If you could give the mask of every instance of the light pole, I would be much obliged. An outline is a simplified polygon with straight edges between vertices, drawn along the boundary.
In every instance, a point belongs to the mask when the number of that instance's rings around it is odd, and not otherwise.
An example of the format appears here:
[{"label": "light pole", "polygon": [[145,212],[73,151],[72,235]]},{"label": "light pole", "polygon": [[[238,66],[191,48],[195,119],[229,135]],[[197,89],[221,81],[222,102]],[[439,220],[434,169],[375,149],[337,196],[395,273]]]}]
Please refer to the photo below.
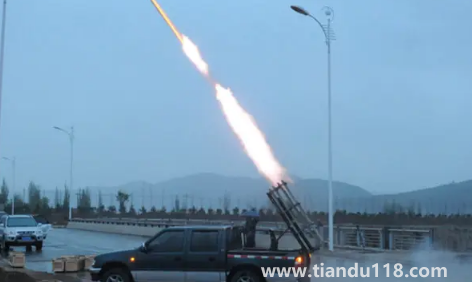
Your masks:
[{"label": "light pole", "polygon": [[1,118],[1,113],[3,85],[3,74],[4,58],[5,40],[6,20],[6,14],[7,0],[3,0],[3,7],[2,22],[1,31],[0,60],[0,120]]},{"label": "light pole", "polygon": [[292,4],[291,9],[298,13],[311,18],[316,21],[316,22],[322,30],[325,37],[325,41],[327,46],[327,65],[328,79],[327,83],[328,93],[328,187],[329,191],[328,200],[328,217],[329,239],[329,250],[333,252],[334,248],[333,240],[334,234],[334,225],[333,198],[332,173],[332,116],[331,85],[331,41],[335,40],[335,35],[331,28],[334,17],[334,12],[332,8],[328,7],[324,7],[324,12],[327,19],[327,24],[323,25],[319,20],[304,9],[298,6],[293,6]]},{"label": "light pole", "polygon": [[16,159],[14,156],[13,158],[3,157],[4,160],[10,161],[12,168],[12,206],[11,215],[14,215],[15,203],[15,190],[16,166]]},{"label": "light pole", "polygon": [[73,219],[72,218],[72,210],[71,195],[73,188],[73,154],[74,134],[74,128],[75,127],[71,126],[70,131],[68,131],[59,127],[55,126],[53,128],[62,132],[63,132],[69,136],[70,144],[70,177],[69,190],[70,188],[69,197],[69,220]]}]

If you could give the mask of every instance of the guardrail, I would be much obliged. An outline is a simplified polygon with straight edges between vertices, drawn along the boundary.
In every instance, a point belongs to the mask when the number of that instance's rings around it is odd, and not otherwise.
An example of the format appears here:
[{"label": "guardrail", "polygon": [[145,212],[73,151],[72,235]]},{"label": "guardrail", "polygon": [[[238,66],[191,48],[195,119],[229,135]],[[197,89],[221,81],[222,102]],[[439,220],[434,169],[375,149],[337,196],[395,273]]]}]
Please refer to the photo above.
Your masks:
[{"label": "guardrail", "polygon": [[[408,227],[406,228],[393,228],[377,226],[376,227],[366,226],[342,225],[334,225],[334,245],[338,247],[344,247],[357,249],[376,250],[406,250],[433,245],[433,228],[423,228],[421,229]],[[236,225],[243,224],[245,221],[222,221],[200,220],[186,220],[152,219],[108,218],[86,219],[77,218],[70,221],[76,223],[87,224],[110,225],[110,230],[115,229],[120,226],[138,226],[140,230],[149,228],[165,228],[174,226],[191,225]],[[284,223],[278,222],[259,222],[258,226],[272,229],[279,232],[285,231],[286,227]],[[328,231],[327,226],[318,227],[323,237],[327,239]],[[132,233],[133,229],[124,228]],[[123,228],[117,233],[123,233]],[[291,236],[290,232],[285,236]],[[148,232],[154,232],[153,229]]]}]

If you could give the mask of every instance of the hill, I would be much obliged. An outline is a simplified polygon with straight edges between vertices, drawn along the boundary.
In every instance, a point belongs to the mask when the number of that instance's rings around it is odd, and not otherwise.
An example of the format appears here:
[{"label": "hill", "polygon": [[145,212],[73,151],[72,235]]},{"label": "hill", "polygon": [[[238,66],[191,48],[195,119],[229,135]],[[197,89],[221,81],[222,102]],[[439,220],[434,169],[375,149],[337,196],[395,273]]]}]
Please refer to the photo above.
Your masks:
[{"label": "hill", "polygon": [[[241,208],[259,207],[268,206],[268,201],[265,194],[270,185],[263,178],[233,177],[209,173],[201,173],[188,176],[176,178],[153,184],[140,181],[114,187],[92,187],[93,194],[97,195],[99,189],[102,193],[105,205],[117,204],[115,197],[118,190],[123,190],[130,194],[135,207],[144,205],[148,209],[153,206],[157,208],[164,206],[170,210],[174,205],[177,197],[182,207],[200,206],[218,208],[225,204],[231,207],[237,206]],[[375,213],[387,211],[409,211],[417,213],[443,213],[447,214],[456,213],[472,213],[472,180],[442,185],[430,188],[395,194],[373,195],[361,187],[337,181],[333,182],[333,190],[334,202],[336,209],[345,210],[349,212],[362,212]],[[328,197],[328,181],[320,179],[305,179],[297,177],[290,187],[303,206],[310,210],[327,211]],[[96,195],[92,201],[93,206],[97,204]]]},{"label": "hill", "polygon": [[455,182],[430,188],[422,189],[409,192],[386,195],[379,195],[374,197],[375,201],[388,203],[403,207],[403,209],[412,210],[423,213],[443,213],[447,214],[454,213],[472,213],[472,180],[467,180],[469,181]]},{"label": "hill", "polygon": [[[212,207],[220,207],[229,201],[231,207],[237,206],[242,208],[266,206],[268,202],[265,194],[270,185],[263,178],[235,177],[226,176],[210,173],[202,173],[176,178],[153,184],[140,181],[114,187],[90,187],[95,196],[99,189],[102,193],[105,206],[111,204],[118,190],[122,190],[132,195],[132,201],[136,207],[143,205],[147,208],[154,206],[159,208],[163,205],[169,208],[173,207],[176,198],[178,197],[182,205]],[[299,199],[303,199],[302,204],[311,209],[326,209],[328,198],[328,181],[319,179],[308,179],[296,178],[294,183],[290,185],[294,193]],[[335,199],[351,199],[369,197],[373,196],[368,192],[360,187],[341,182],[333,182],[333,194]],[[97,199],[93,199],[93,204],[97,204]]]}]

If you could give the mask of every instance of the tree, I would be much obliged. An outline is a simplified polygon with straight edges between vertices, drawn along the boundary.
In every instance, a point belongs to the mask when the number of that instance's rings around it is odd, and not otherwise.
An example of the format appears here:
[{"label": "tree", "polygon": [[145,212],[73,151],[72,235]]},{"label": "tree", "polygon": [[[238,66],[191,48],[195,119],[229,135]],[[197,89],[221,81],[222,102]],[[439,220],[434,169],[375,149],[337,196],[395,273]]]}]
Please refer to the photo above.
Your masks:
[{"label": "tree", "polygon": [[98,211],[99,213],[103,213],[105,211],[105,207],[103,203],[103,200],[101,191],[99,191],[98,198]]},{"label": "tree", "polygon": [[40,187],[37,185],[32,181],[29,183],[28,190],[28,201],[30,210],[36,212],[34,213],[38,213],[41,211],[42,205]]},{"label": "tree", "polygon": [[4,208],[7,205],[9,197],[9,190],[5,180],[5,178],[3,178],[2,185],[0,191],[0,205],[4,205]]},{"label": "tree", "polygon": [[[16,194],[14,195],[15,207],[15,213],[30,213],[29,206],[25,204],[23,200],[20,195]],[[12,207],[11,205],[11,201],[6,205],[5,210],[6,210],[10,211]]]},{"label": "tree", "polygon": [[157,212],[157,210],[155,206],[152,206],[150,210],[151,213],[153,213]]},{"label": "tree", "polygon": [[116,213],[116,206],[115,205],[111,205],[108,207],[108,211],[112,213]]},{"label": "tree", "polygon": [[139,211],[140,214],[146,214],[147,212],[146,208],[143,206],[142,206]]},{"label": "tree", "polygon": [[132,215],[136,215],[137,214],[133,204],[131,204],[129,210],[129,214]]},{"label": "tree", "polygon": [[64,211],[68,211],[70,206],[70,192],[68,187],[65,183],[64,188],[64,195],[62,207]]},{"label": "tree", "polygon": [[180,211],[180,201],[178,195],[176,195],[176,198],[175,198],[173,211],[177,212]]},{"label": "tree", "polygon": [[204,208],[200,208],[197,212],[198,215],[205,215],[206,213],[206,212]]},{"label": "tree", "polygon": [[54,207],[56,211],[60,211],[62,209],[62,205],[63,203],[61,197],[60,191],[59,190],[57,186],[55,189],[54,206]]},{"label": "tree", "polygon": [[233,210],[233,215],[239,215],[239,208],[238,207],[234,207]]},{"label": "tree", "polygon": [[126,204],[129,200],[130,195],[125,192],[121,190],[117,192],[116,198],[119,203],[119,212],[123,214],[126,213]]},{"label": "tree", "polygon": [[84,189],[80,189],[78,195],[78,207],[79,211],[84,212],[86,213],[91,211],[92,210],[91,201],[90,191],[88,187]]},{"label": "tree", "polygon": [[226,190],[223,197],[223,210],[225,214],[230,214],[231,201],[231,197],[229,193]]},{"label": "tree", "polygon": [[49,214],[50,210],[49,202],[49,198],[44,196],[41,198],[40,205],[39,213],[44,214]]}]

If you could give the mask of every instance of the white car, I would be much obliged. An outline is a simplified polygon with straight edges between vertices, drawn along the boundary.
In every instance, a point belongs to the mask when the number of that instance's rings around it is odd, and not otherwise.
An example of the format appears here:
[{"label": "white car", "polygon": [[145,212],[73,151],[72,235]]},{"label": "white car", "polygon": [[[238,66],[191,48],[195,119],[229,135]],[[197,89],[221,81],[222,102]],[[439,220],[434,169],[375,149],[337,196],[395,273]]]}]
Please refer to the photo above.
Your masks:
[{"label": "white car", "polygon": [[37,223],[33,216],[27,215],[9,215],[7,216],[3,216],[0,223],[0,238],[1,246],[3,250],[8,251],[10,247],[15,246],[25,246],[28,248],[35,246],[37,250],[42,250],[43,245],[44,235],[42,229],[41,223]]}]

